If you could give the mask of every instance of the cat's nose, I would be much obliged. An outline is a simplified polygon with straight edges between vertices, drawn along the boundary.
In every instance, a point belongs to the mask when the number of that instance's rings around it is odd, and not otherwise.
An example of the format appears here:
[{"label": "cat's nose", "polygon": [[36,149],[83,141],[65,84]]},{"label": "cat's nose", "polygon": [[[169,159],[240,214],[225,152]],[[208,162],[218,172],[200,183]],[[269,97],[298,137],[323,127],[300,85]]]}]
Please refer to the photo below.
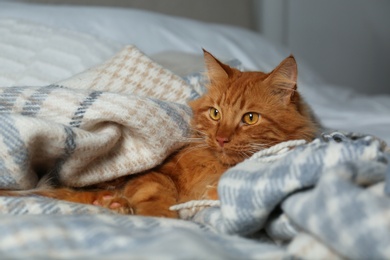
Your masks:
[{"label": "cat's nose", "polygon": [[227,137],[223,137],[217,136],[216,139],[218,143],[221,147],[225,147],[223,146],[230,141],[229,140]]}]

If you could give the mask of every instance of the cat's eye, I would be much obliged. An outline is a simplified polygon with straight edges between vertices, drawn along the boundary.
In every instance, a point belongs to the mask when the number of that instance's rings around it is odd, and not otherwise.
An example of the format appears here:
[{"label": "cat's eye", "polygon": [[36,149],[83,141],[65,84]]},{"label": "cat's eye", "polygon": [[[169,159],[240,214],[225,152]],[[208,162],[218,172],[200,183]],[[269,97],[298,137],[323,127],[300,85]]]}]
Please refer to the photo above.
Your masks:
[{"label": "cat's eye", "polygon": [[244,115],[242,118],[242,122],[249,125],[252,125],[258,122],[259,118],[259,114],[257,114],[259,113],[249,112],[245,114]]},{"label": "cat's eye", "polygon": [[210,118],[213,120],[217,121],[221,119],[221,114],[219,110],[213,107],[211,107],[209,111]]}]

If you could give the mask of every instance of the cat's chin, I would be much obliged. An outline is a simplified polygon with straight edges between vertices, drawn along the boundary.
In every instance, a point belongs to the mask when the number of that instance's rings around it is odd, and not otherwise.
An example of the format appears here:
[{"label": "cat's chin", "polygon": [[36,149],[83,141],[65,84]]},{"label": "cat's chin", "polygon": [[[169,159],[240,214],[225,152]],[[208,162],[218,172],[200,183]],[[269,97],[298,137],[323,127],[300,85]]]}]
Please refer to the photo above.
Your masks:
[{"label": "cat's chin", "polygon": [[221,164],[225,165],[230,167],[235,165],[243,161],[244,159],[234,154],[231,154],[227,152],[223,151],[217,151],[215,155]]}]

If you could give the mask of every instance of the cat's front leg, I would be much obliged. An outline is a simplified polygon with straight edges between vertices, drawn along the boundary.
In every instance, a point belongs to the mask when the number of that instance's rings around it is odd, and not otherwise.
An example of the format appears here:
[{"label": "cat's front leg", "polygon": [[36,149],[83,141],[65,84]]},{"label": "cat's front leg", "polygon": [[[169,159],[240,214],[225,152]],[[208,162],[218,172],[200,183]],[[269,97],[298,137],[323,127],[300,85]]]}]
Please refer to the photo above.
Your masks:
[{"label": "cat's front leg", "polygon": [[219,175],[215,175],[213,176],[209,176],[208,184],[206,185],[205,190],[201,198],[203,200],[219,200],[218,189],[218,184],[220,177]]},{"label": "cat's front leg", "polygon": [[177,203],[178,194],[176,186],[170,177],[158,172],[153,171],[137,176],[129,181],[124,188],[123,194],[129,201],[136,215],[153,216],[159,217],[178,218],[178,212],[169,210],[169,208]]},{"label": "cat's front leg", "polygon": [[[106,190],[102,189],[92,190],[78,190],[67,188],[56,188],[58,189],[40,190],[32,191],[31,194],[34,194],[57,199],[64,200],[77,203],[90,204],[98,206],[104,207],[113,211],[120,214],[133,214],[133,210],[128,200],[123,197],[120,190]],[[14,196],[18,196],[18,192],[13,192],[11,191],[7,193],[4,193],[4,195]]]},{"label": "cat's front leg", "polygon": [[116,193],[113,193],[109,191],[103,191],[105,192],[100,192],[93,201],[92,204],[96,206],[99,206],[110,209],[110,210],[115,212],[119,214],[123,214],[130,215],[134,214],[134,210],[127,199]]},{"label": "cat's front leg", "polygon": [[206,186],[206,190],[201,199],[208,200],[219,200],[218,190],[217,189],[218,184],[217,182]]}]

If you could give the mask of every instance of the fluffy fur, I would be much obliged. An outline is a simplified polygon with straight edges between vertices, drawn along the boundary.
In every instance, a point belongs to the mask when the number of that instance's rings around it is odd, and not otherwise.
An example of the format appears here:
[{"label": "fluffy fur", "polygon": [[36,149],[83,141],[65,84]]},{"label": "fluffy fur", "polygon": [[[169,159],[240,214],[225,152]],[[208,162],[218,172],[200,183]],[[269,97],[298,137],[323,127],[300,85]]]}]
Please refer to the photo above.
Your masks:
[{"label": "fluffy fur", "polygon": [[318,132],[319,127],[310,109],[302,99],[297,90],[297,65],[293,56],[288,57],[284,60],[270,73],[257,72],[242,72],[220,62],[209,53],[204,51],[205,60],[209,82],[207,93],[198,99],[189,103],[193,112],[192,126],[193,130],[193,135],[186,146],[166,159],[164,163],[150,171],[118,179],[108,183],[103,183],[92,187],[80,189],[58,188],[48,188],[31,191],[1,191],[1,195],[19,196],[34,194],[80,203],[92,204],[109,208],[119,213],[177,218],[177,213],[169,210],[170,206],[183,202],[200,199],[218,199],[217,184],[220,177],[226,170],[247,158],[258,151],[284,141],[298,139],[312,140]]}]

